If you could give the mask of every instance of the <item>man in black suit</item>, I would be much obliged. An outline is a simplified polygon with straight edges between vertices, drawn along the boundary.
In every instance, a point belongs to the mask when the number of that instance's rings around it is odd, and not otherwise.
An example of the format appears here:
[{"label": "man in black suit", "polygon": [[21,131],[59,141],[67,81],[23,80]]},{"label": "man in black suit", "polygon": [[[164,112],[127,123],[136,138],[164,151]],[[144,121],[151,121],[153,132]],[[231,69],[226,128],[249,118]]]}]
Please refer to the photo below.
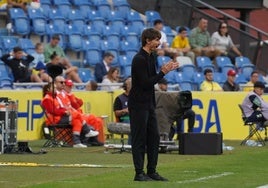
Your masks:
[{"label": "man in black suit", "polygon": [[108,72],[110,68],[110,65],[114,59],[114,55],[110,52],[106,52],[104,55],[103,60],[103,62],[97,63],[95,67],[95,73],[94,71],[95,77],[97,82],[100,83],[102,82],[104,76],[107,75]]},{"label": "man in black suit", "polygon": [[[129,96],[128,106],[129,110],[132,141],[132,155],[136,174],[133,181],[150,181],[154,180],[159,181],[167,181],[167,179],[159,175],[156,171],[156,169],[158,158],[159,143],[160,139],[155,112],[155,105],[156,107],[154,85],[160,80],[170,71],[179,67],[178,63],[171,61],[162,66],[159,73],[156,72],[156,62],[153,53],[160,44],[161,33],[157,30],[152,28],[148,28],[143,31],[142,36],[142,47],[138,53],[134,57],[132,61],[131,71],[132,83],[132,87]],[[145,152],[147,152],[147,175],[144,171],[144,164]]]}]

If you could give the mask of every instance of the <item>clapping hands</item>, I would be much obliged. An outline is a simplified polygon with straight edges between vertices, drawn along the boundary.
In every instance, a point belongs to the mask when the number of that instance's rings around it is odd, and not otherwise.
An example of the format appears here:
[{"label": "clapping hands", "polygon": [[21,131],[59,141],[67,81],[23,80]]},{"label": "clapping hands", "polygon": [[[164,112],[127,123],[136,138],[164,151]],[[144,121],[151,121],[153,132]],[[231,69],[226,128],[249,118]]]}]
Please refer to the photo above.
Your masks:
[{"label": "clapping hands", "polygon": [[162,66],[161,69],[161,71],[165,74],[166,74],[171,71],[176,69],[179,68],[179,62],[176,62],[172,60]]}]

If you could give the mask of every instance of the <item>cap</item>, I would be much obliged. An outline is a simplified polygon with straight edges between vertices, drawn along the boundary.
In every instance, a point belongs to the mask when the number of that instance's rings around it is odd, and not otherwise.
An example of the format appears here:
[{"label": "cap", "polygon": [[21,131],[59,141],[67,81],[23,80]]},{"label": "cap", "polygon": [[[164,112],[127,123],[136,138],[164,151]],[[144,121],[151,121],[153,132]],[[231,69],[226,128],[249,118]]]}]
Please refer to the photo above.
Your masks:
[{"label": "cap", "polygon": [[227,72],[227,76],[236,76],[236,71],[232,69],[231,69]]},{"label": "cap", "polygon": [[67,79],[66,81],[65,79],[65,85],[68,86],[73,86],[73,84],[72,80]]},{"label": "cap", "polygon": [[258,81],[254,83],[254,89],[255,87],[262,88],[264,89],[265,87],[264,83],[260,81]]},{"label": "cap", "polygon": [[52,37],[52,39],[56,39],[60,40],[60,36],[58,34],[54,34]]}]

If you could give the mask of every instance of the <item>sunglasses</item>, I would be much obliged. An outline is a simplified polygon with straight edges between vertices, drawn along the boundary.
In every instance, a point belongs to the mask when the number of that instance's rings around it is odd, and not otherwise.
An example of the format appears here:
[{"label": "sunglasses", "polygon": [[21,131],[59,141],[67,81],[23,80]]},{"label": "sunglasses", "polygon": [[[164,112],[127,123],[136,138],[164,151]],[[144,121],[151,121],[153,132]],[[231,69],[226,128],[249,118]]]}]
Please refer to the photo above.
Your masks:
[{"label": "sunglasses", "polygon": [[58,81],[58,83],[64,84],[66,82],[64,81]]},{"label": "sunglasses", "polygon": [[227,28],[227,26],[221,26],[221,28]]}]

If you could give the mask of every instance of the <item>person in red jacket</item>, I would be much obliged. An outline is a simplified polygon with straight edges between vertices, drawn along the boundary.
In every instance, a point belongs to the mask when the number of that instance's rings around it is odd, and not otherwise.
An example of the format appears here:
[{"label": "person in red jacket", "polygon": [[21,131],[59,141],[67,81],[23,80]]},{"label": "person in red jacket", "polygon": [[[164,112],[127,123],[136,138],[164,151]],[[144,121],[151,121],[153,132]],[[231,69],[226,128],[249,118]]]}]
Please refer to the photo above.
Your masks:
[{"label": "person in red jacket", "polygon": [[88,124],[94,127],[95,130],[99,132],[98,141],[102,143],[104,143],[105,139],[104,136],[103,132],[104,133],[103,127],[104,127],[103,119],[94,115],[94,114],[84,114],[81,108],[83,104],[83,100],[75,96],[73,92],[72,94],[73,83],[72,80],[67,79],[66,81],[65,79],[65,85],[64,89],[70,101],[72,107],[81,113],[87,123]]},{"label": "person in red jacket", "polygon": [[81,117],[81,113],[71,107],[63,106],[59,96],[55,90],[53,93],[53,90],[52,83],[48,83],[50,84],[44,86],[43,89],[43,98],[41,102],[41,104],[44,109],[47,116],[45,121],[48,126],[50,126],[54,124],[69,124],[72,126],[73,136],[73,140],[74,144],[73,147],[77,147],[82,148],[87,146],[81,143],[80,136],[80,134],[83,130],[86,137],[87,137],[91,136],[90,132],[92,131],[83,127],[87,127],[87,125],[84,121],[82,115]]}]

